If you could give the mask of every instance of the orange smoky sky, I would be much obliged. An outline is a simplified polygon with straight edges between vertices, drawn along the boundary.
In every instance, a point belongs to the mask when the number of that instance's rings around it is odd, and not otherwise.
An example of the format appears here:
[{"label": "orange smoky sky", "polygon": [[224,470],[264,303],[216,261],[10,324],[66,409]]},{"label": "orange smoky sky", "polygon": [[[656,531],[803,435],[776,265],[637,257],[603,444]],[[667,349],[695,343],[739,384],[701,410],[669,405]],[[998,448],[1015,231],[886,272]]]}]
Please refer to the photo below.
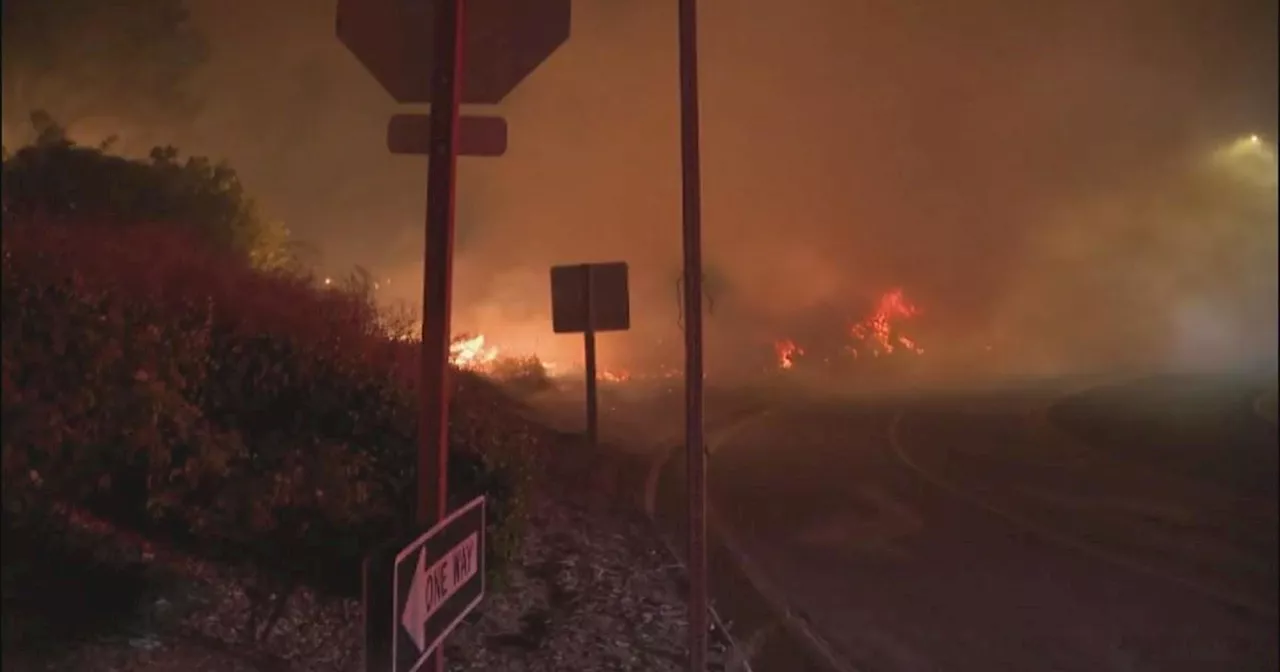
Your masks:
[{"label": "orange smoky sky", "polygon": [[[707,328],[771,346],[790,321],[813,309],[861,315],[887,288],[900,287],[925,310],[932,329],[978,341],[1045,279],[1036,269],[1052,227],[1071,228],[1103,248],[1115,222],[1071,215],[1078,204],[1158,198],[1191,157],[1244,133],[1276,137],[1276,3],[1203,0],[912,0],[720,0],[699,3],[705,245],[708,285],[717,306]],[[576,352],[576,343],[549,335],[547,269],[552,264],[625,259],[632,268],[634,333],[602,342],[602,352],[677,340],[680,220],[675,0],[577,0],[570,39],[494,111],[509,119],[510,151],[504,158],[460,160],[456,300],[458,329],[510,330],[522,340]],[[384,124],[398,108],[333,36],[334,0],[192,0],[197,19],[212,35],[215,56],[197,83],[205,104],[197,119],[157,130],[182,149],[229,158],[270,213],[321,249],[321,272],[339,274],[357,263],[392,281],[387,295],[414,301],[419,284],[426,159],[388,155]],[[1154,294],[1164,316],[1182,295]],[[1054,315],[1058,332],[1077,323]]]}]

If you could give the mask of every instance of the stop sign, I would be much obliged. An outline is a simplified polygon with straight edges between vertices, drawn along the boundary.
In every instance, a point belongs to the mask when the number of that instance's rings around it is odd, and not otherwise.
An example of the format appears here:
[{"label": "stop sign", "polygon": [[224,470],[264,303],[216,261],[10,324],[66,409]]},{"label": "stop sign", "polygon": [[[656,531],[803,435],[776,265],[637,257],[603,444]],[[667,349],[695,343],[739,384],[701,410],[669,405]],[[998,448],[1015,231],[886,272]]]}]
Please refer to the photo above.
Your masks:
[{"label": "stop sign", "polygon": [[[569,38],[571,0],[465,0],[464,69],[462,103],[497,104],[561,45]],[[398,103],[430,103],[431,75],[434,62],[433,2],[429,0],[338,0],[336,29],[337,36]]]}]

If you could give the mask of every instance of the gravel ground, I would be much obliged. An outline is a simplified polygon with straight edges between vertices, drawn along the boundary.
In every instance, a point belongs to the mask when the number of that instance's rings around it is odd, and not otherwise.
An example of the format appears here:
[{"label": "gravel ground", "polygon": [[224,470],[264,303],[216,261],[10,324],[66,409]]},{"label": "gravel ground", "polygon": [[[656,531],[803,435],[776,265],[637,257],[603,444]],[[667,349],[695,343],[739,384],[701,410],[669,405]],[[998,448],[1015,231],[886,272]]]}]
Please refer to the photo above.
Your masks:
[{"label": "gravel ground", "polygon": [[[686,619],[680,571],[649,526],[616,502],[604,506],[598,486],[573,489],[573,496],[538,496],[532,504],[530,532],[502,587],[491,591],[474,615],[447,640],[446,651],[450,670],[576,671],[639,670],[655,672],[684,669]],[[127,672],[297,670],[332,672],[360,670],[360,606],[357,601],[326,598],[300,587],[291,592],[248,569],[215,564],[158,547],[85,516],[77,516],[76,527],[87,538],[110,541],[99,553],[116,565],[140,568],[160,587],[150,591],[112,625],[112,633],[58,646],[58,653],[23,657],[5,654],[6,670],[94,670]],[[713,670],[733,669],[722,642],[712,651]],[[619,477],[595,474],[587,482],[617,482]]]}]

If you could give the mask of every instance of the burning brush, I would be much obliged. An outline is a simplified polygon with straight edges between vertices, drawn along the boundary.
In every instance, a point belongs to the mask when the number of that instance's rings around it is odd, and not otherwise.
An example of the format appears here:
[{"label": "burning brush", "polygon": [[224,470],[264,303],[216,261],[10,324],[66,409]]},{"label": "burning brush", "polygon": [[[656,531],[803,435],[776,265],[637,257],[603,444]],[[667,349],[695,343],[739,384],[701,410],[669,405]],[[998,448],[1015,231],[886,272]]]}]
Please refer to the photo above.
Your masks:
[{"label": "burning brush", "polygon": [[[899,353],[922,354],[923,350],[914,340],[900,333],[900,324],[922,313],[920,309],[906,299],[903,290],[896,288],[881,295],[870,315],[848,327],[848,336],[853,340],[842,348],[856,359],[865,354],[876,357]],[[777,367],[783,370],[793,369],[801,357],[805,356],[805,350],[792,339],[779,339],[774,345]]]},{"label": "burning brush", "polygon": [[[863,344],[863,349],[875,356],[892,354],[899,348],[915,354],[922,354],[923,350],[911,339],[896,332],[897,323],[921,314],[921,310],[906,300],[902,289],[894,289],[881,296],[873,314],[850,328],[850,335],[857,341]],[[860,352],[858,347],[850,345],[849,350],[856,358]]]},{"label": "burning brush", "polygon": [[450,344],[449,355],[449,363],[461,369],[476,370],[485,368],[497,360],[499,352],[497,348],[486,344],[485,335],[477,335],[463,334],[453,338]]}]

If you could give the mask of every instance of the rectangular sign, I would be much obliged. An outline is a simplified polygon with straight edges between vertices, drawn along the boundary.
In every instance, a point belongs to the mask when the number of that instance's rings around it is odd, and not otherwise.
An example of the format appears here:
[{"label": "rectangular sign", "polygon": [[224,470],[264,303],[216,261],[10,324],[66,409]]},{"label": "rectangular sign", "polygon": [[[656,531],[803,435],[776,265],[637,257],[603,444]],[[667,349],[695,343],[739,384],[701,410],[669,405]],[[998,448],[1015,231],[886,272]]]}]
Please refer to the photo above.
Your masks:
[{"label": "rectangular sign", "polygon": [[[504,118],[491,116],[473,116],[461,115],[459,119],[457,152],[459,156],[486,157],[500,157],[506,153],[508,142],[508,127]],[[430,143],[430,114],[396,114],[389,120],[387,131],[387,145],[391,153],[401,155],[428,155]]]},{"label": "rectangular sign", "polygon": [[398,548],[390,547],[370,555],[365,564],[365,669],[395,672],[416,672],[456,626],[478,605],[484,594],[485,518],[485,501],[483,495],[473,500],[418,537]]},{"label": "rectangular sign", "polygon": [[581,333],[587,331],[590,324],[593,331],[619,331],[629,329],[629,304],[628,267],[625,262],[600,263],[556,266],[551,269],[552,318],[554,333]]},{"label": "rectangular sign", "polygon": [[402,616],[402,623],[418,648],[423,648],[424,642],[418,641],[419,631],[440,609],[450,597],[458,593],[477,572],[478,536],[474,533],[447,552],[445,556],[424,570],[424,551],[415,551],[418,562],[410,587],[408,600]]}]

